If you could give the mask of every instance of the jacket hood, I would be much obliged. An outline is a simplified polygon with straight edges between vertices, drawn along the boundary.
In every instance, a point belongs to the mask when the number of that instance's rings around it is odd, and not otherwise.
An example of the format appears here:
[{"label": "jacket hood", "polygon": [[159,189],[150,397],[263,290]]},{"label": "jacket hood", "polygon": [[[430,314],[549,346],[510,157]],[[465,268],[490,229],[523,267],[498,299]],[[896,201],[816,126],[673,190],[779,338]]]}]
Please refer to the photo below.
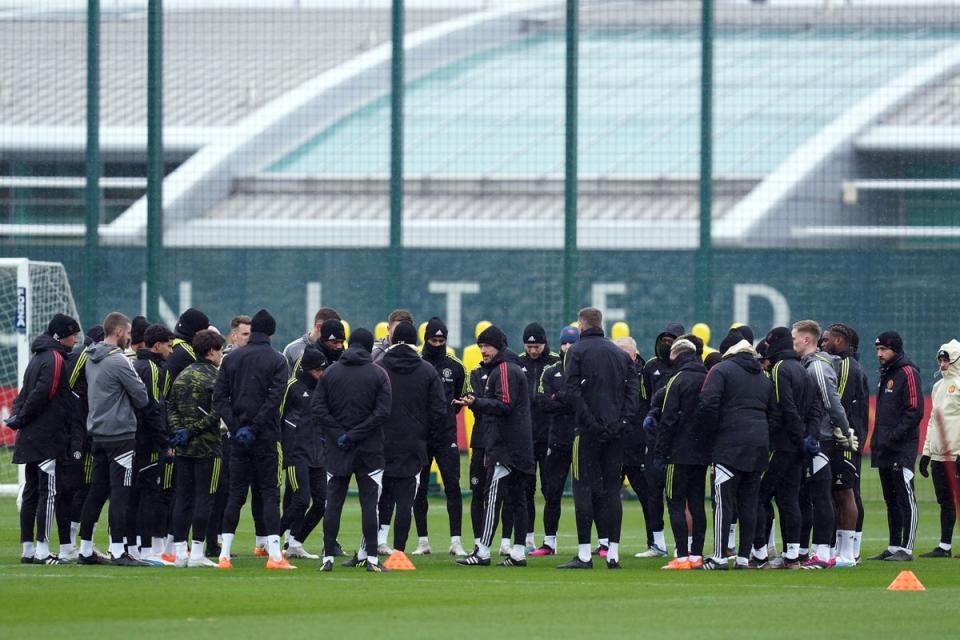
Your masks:
[{"label": "jacket hood", "polygon": [[[668,323],[660,333],[656,336],[653,351],[654,356],[661,357],[659,348],[662,338],[667,335],[673,336],[675,338],[685,334],[684,326],[678,323]],[[667,354],[667,359],[669,359],[669,354]]]},{"label": "jacket hood", "polygon": [[481,363],[482,367],[487,370],[491,370],[502,362],[511,362],[519,366],[523,366],[518,355],[510,349],[505,347],[504,349],[500,350],[496,356],[492,359],[490,363]]},{"label": "jacket hood", "polygon": [[137,359],[149,360],[162,365],[164,361],[161,355],[150,350],[146,348],[141,348],[136,351]]},{"label": "jacket hood", "polygon": [[880,367],[881,374],[885,374],[889,372],[905,366],[915,366],[910,358],[904,353],[898,355],[889,363]]},{"label": "jacket hood", "polygon": [[837,360],[839,360],[839,357],[824,351],[815,351],[809,354],[808,354],[801,359],[804,365],[805,365],[813,359],[816,358],[830,362],[832,366],[835,366]]},{"label": "jacket hood", "polygon": [[677,371],[695,371],[706,372],[706,368],[703,363],[700,357],[693,353],[685,353],[674,360],[674,366]]},{"label": "jacket hood", "polygon": [[122,352],[117,346],[104,343],[96,343],[87,347],[86,351],[90,362],[99,362],[103,360],[108,356],[115,351]]},{"label": "jacket hood", "polygon": [[371,353],[359,345],[347,348],[343,351],[338,361],[347,366],[359,366],[372,363]]},{"label": "jacket hood", "polygon": [[740,354],[749,354],[752,358],[756,358],[758,355],[753,346],[746,340],[742,339],[726,350],[723,354],[724,359]]},{"label": "jacket hood", "polygon": [[31,344],[31,352],[36,353],[53,350],[59,351],[64,356],[68,355],[70,350],[57,340],[56,340],[51,336],[44,333],[39,335]]},{"label": "jacket hood", "polygon": [[380,361],[385,368],[393,372],[401,374],[409,374],[418,368],[421,364],[422,360],[413,347],[405,343],[394,345],[387,349],[385,354]]},{"label": "jacket hood", "polygon": [[943,377],[960,378],[960,342],[954,339],[940,346],[940,351],[946,351],[949,355],[951,364],[949,366],[946,372],[944,372]]}]

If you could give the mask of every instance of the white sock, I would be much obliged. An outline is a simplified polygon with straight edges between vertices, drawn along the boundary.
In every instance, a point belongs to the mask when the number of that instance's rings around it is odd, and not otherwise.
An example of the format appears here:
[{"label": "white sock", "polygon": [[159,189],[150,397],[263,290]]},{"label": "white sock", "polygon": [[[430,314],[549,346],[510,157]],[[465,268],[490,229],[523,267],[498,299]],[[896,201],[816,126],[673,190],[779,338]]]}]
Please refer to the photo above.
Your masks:
[{"label": "white sock", "polygon": [[798,550],[798,554],[801,555],[808,555],[809,553],[809,548],[803,547],[799,547]]},{"label": "white sock", "polygon": [[696,562],[702,560],[702,556],[696,555],[688,555],[688,560],[692,562]]},{"label": "white sock", "polygon": [[514,544],[512,548],[510,553],[510,557],[515,560],[520,560],[524,559],[525,555],[525,545],[518,544]]},{"label": "white sock", "polygon": [[36,549],[35,548],[34,542],[31,541],[27,542],[22,542],[22,557],[34,557]]},{"label": "white sock", "polygon": [[[420,536],[418,539],[418,543],[422,545],[428,545],[429,543],[428,536]],[[455,538],[458,542],[459,541],[459,537],[452,537],[451,539],[451,543],[452,545]]]},{"label": "white sock", "polygon": [[666,550],[665,534],[663,530],[659,531],[653,531],[654,545],[662,550]]},{"label": "white sock", "polygon": [[255,546],[260,547],[265,547],[267,543],[267,536],[255,536]]},{"label": "white sock", "polygon": [[527,532],[525,539],[525,546],[529,547],[533,547],[535,544],[535,532]]},{"label": "white sock", "polygon": [[80,555],[87,557],[91,556],[93,553],[93,544],[92,540],[81,540]]},{"label": "white sock", "polygon": [[358,549],[356,555],[358,560],[366,560],[368,556],[366,549],[365,540],[363,544],[358,545]]},{"label": "white sock", "polygon": [[76,540],[79,533],[80,523],[71,521],[70,526],[70,545],[76,545]]},{"label": "white sock", "polygon": [[149,558],[153,556],[153,551],[152,547],[141,547],[140,552],[142,557],[145,558]]},{"label": "white sock", "polygon": [[204,542],[200,541],[193,540],[192,543],[190,555],[191,558],[196,560],[204,557]]},{"label": "white sock", "polygon": [[887,547],[888,552],[893,553],[894,553],[900,549],[899,547],[892,545],[891,545]]},{"label": "white sock", "polygon": [[47,541],[37,541],[36,546],[35,557],[38,559],[45,559],[50,555],[49,544]]},{"label": "white sock", "polygon": [[508,548],[512,547],[512,541],[508,538],[501,538],[501,549]]},{"label": "white sock", "polygon": [[591,545],[588,543],[584,544],[578,544],[578,558],[583,562],[589,562],[591,559]]},{"label": "white sock", "polygon": [[120,542],[117,543],[111,542],[109,544],[109,552],[112,558],[116,559],[123,555],[125,550],[124,543]]},{"label": "white sock", "polygon": [[816,556],[822,560],[830,560],[830,545],[822,544],[817,544],[816,547]]},{"label": "white sock", "polygon": [[839,548],[838,545],[834,545],[829,547],[829,554],[830,554],[828,559],[831,559],[836,558],[839,552]]},{"label": "white sock", "polygon": [[474,538],[474,541],[475,547],[479,547],[480,545],[480,538]]},{"label": "white sock", "polygon": [[853,554],[854,548],[854,532],[850,530],[841,530],[840,545],[838,549],[839,558],[846,561],[852,561],[856,558]]},{"label": "white sock", "polygon": [[[461,536],[451,536],[451,545],[458,544],[462,544]],[[423,544],[428,544],[428,538],[425,536],[420,537],[420,542],[425,543]]]},{"label": "white sock", "polygon": [[59,555],[62,557],[67,557],[73,554],[75,550],[75,546],[71,543],[65,544],[59,544]]},{"label": "white sock", "polygon": [[221,546],[221,552],[219,558],[229,560],[231,557],[232,544],[234,539],[235,534],[229,533],[223,533],[223,540]]},{"label": "white sock", "polygon": [[745,566],[749,564],[749,560],[746,558],[737,555],[736,560],[736,564],[738,565]]},{"label": "white sock", "polygon": [[185,560],[187,557],[187,541],[182,541],[180,542],[175,542],[174,545],[176,558],[179,560]]},{"label": "white sock", "polygon": [[854,558],[860,557],[861,553],[862,531],[854,532],[854,546],[853,548]]},{"label": "white sock", "polygon": [[477,544],[477,549],[476,553],[479,558],[486,559],[490,559],[490,548],[478,541]]},{"label": "white sock", "polygon": [[388,534],[390,529],[390,525],[385,524],[380,526],[378,530],[377,539],[378,545],[385,545],[387,542]]},{"label": "white sock", "polygon": [[727,548],[732,549],[736,548],[736,524],[731,524],[729,529],[728,536]]},{"label": "white sock", "polygon": [[688,536],[687,539],[687,545],[688,551],[691,547],[692,548],[693,541],[693,537],[692,536]]},{"label": "white sock", "polygon": [[280,535],[271,535],[267,537],[267,548],[270,559],[276,562],[281,562],[283,558],[281,552],[280,539]]},{"label": "white sock", "polygon": [[609,544],[607,556],[607,561],[619,561],[619,542],[610,542]]},{"label": "white sock", "polygon": [[175,553],[174,542],[172,534],[168,534],[164,540],[164,554],[170,555]]},{"label": "white sock", "polygon": [[557,548],[557,536],[544,536],[544,545],[549,547],[555,551]]},{"label": "white sock", "polygon": [[598,545],[601,546],[608,547],[609,545],[609,539],[607,538],[599,538],[598,541]]},{"label": "white sock", "polygon": [[323,556],[322,563],[325,564],[328,562],[334,562],[334,558],[331,556]]},{"label": "white sock", "polygon": [[378,565],[379,561],[378,556],[374,555],[375,556],[368,556],[366,559],[367,562],[373,565]]},{"label": "white sock", "polygon": [[797,560],[800,550],[799,543],[788,543],[784,546],[786,547],[784,554],[784,557],[789,560]]},{"label": "white sock", "polygon": [[952,547],[951,543],[948,543],[940,542],[939,545],[940,548],[946,551],[951,551]]},{"label": "white sock", "polygon": [[762,546],[759,548],[754,548],[752,551],[752,555],[759,560],[768,560],[768,552],[766,546]]},{"label": "white sock", "polygon": [[127,552],[130,557],[136,560],[141,560],[140,550],[138,546],[127,546]]},{"label": "white sock", "polygon": [[772,520],[768,536],[767,546],[772,548],[776,548],[776,520]]},{"label": "white sock", "polygon": [[158,556],[162,554],[164,545],[164,539],[160,537],[151,537],[152,545],[152,554]]}]

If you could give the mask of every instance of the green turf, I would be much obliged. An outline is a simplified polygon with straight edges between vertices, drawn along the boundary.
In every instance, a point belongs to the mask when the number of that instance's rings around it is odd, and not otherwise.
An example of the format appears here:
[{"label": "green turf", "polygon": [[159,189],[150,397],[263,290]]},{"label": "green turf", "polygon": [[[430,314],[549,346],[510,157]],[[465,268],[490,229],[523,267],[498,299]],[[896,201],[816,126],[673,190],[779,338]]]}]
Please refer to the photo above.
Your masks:
[{"label": "green turf", "polygon": [[[446,554],[414,559],[419,570],[378,575],[339,567],[331,574],[321,574],[316,561],[301,561],[299,571],[281,573],[264,571],[262,560],[253,558],[249,518],[245,513],[235,550],[241,554],[232,571],[189,569],[20,565],[16,509],[12,499],[0,500],[0,638],[35,637],[105,638],[118,637],[215,637],[219,639],[257,637],[550,638],[650,637],[733,638],[889,637],[909,633],[923,638],[954,637],[956,603],[960,597],[960,559],[916,561],[910,565],[868,562],[854,569],[813,572],[662,572],[660,560],[634,560],[643,542],[642,518],[636,501],[625,502],[623,571],[613,572],[598,563],[593,571],[558,572],[554,567],[574,551],[572,503],[565,499],[560,541],[561,557],[531,559],[529,568],[459,567]],[[936,505],[930,501],[929,481],[918,477],[921,501],[919,552],[934,547],[938,532]],[[885,522],[881,503],[869,502],[863,555],[873,554],[885,546]],[[886,586],[904,568],[912,569],[929,590],[921,593],[887,593]],[[444,551],[447,531],[441,500],[433,499],[430,520],[435,551]],[[359,509],[353,496],[345,512],[342,542],[352,548],[359,536]],[[306,545],[316,551],[320,538],[316,535]]]}]

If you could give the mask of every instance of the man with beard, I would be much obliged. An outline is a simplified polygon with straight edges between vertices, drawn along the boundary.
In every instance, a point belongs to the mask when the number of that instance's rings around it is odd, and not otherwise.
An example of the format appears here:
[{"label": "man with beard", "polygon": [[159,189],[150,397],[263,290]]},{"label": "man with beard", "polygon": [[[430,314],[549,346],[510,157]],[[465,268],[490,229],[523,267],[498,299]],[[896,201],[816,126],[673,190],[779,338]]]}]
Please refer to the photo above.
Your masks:
[{"label": "man with beard", "polygon": [[[307,333],[287,345],[283,350],[283,354],[288,363],[291,373],[294,375],[297,362],[307,346],[319,346],[323,324],[329,320],[341,320],[340,316],[336,310],[328,307],[322,307],[316,312],[312,329]],[[342,343],[339,350],[342,351]],[[331,361],[328,356],[328,361]]]}]

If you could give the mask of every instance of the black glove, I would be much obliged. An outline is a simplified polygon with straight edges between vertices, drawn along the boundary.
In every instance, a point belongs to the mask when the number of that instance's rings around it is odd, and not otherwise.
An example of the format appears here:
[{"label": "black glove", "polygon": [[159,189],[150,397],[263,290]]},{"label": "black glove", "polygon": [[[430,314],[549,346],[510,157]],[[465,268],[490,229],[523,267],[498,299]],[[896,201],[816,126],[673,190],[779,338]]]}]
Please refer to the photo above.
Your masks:
[{"label": "black glove", "polygon": [[23,425],[21,420],[18,415],[10,415],[4,422],[8,428],[12,430],[16,430],[20,429]]},{"label": "black glove", "polygon": [[931,460],[930,456],[922,455],[919,462],[919,473],[925,478],[929,477],[929,464]]}]

